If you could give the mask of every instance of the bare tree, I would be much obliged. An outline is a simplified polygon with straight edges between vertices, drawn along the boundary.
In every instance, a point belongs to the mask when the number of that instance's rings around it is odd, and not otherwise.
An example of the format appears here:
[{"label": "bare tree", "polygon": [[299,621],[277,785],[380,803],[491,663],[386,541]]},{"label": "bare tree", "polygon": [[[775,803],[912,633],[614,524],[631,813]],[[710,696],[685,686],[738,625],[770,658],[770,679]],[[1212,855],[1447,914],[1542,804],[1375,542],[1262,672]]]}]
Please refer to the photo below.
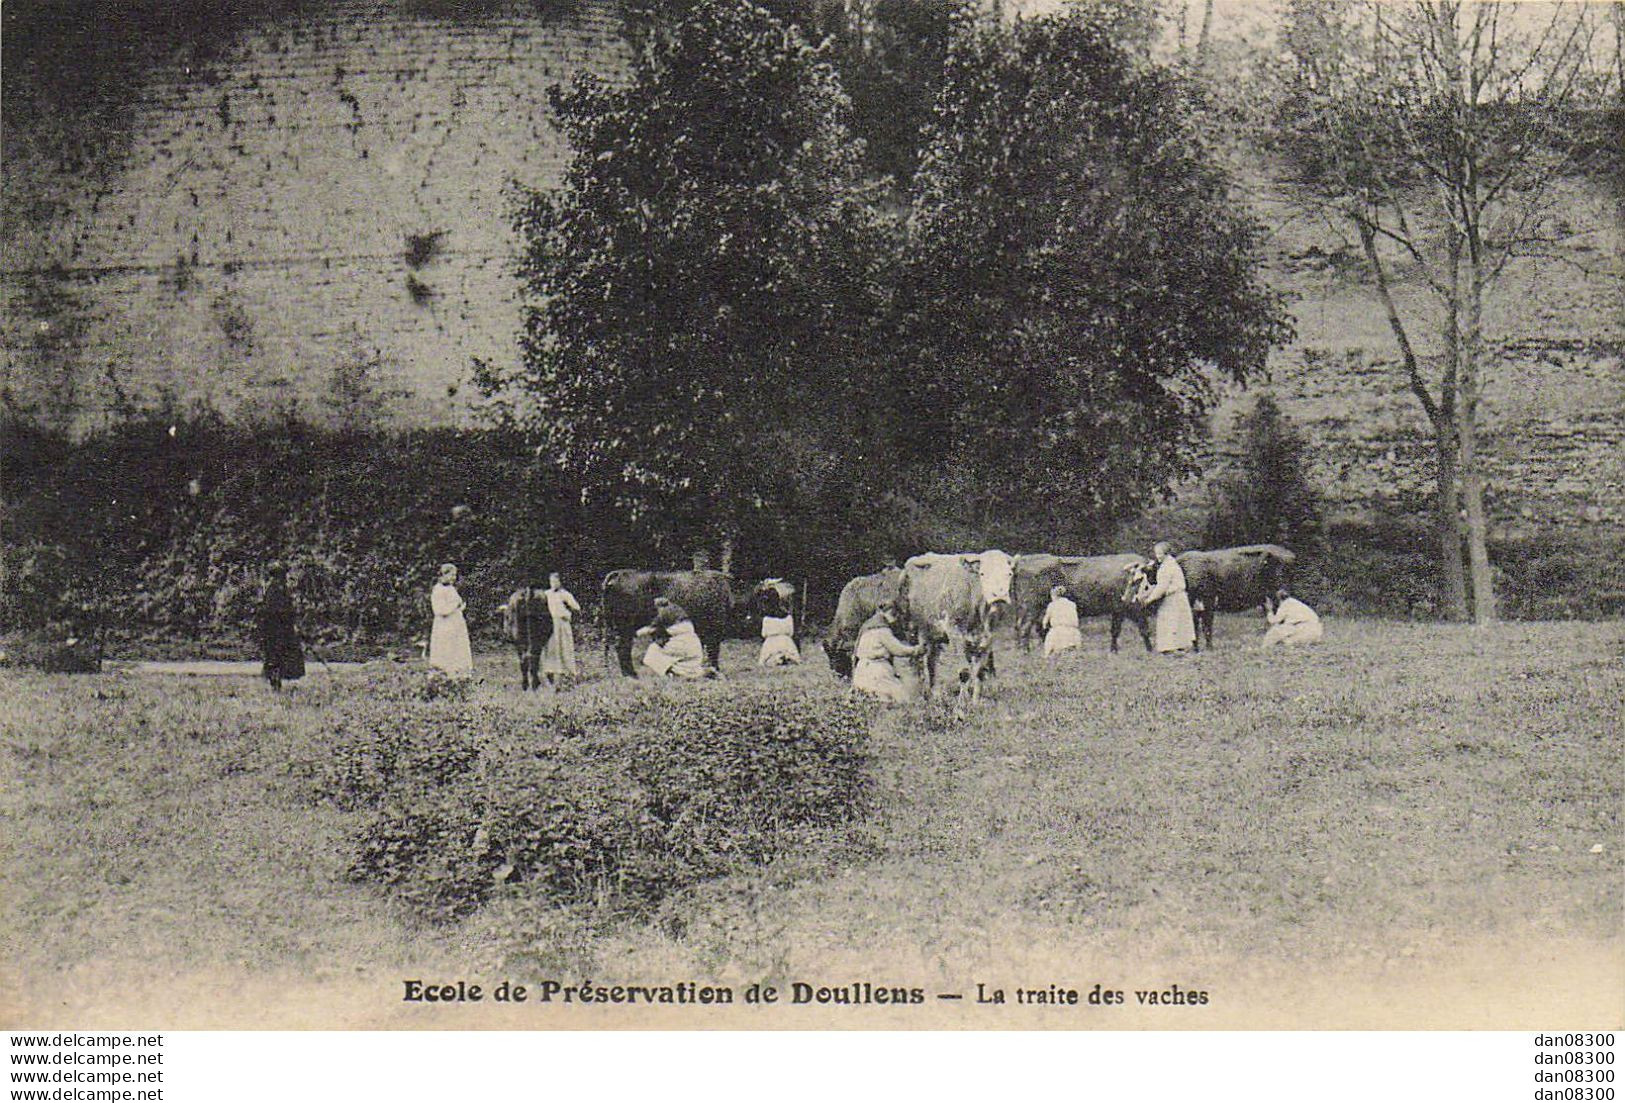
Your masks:
[{"label": "bare tree", "polygon": [[[1282,135],[1304,182],[1354,230],[1398,348],[1405,379],[1433,427],[1437,515],[1445,611],[1459,618],[1466,610],[1461,517],[1465,528],[1474,622],[1494,621],[1496,608],[1489,557],[1480,442],[1484,379],[1496,361],[1485,334],[1485,300],[1515,259],[1552,260],[1571,231],[1561,218],[1564,179],[1585,172],[1584,160],[1608,144],[1587,140],[1587,130],[1605,96],[1611,62],[1598,52],[1601,12],[1576,3],[1527,5],[1439,0],[1337,2],[1333,0],[1294,0],[1285,41],[1295,63],[1281,106]],[[1427,288],[1431,305],[1404,304],[1394,290],[1401,271]],[[1419,353],[1413,332],[1432,328],[1438,354]]]}]

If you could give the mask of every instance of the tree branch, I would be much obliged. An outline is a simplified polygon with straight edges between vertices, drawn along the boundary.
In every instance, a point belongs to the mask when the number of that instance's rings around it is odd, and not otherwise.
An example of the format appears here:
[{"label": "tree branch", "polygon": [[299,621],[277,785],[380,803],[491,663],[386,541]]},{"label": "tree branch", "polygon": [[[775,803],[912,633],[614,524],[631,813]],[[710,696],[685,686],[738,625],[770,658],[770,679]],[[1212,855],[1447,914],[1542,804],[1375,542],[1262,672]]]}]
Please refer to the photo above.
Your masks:
[{"label": "tree branch", "polygon": [[1410,388],[1418,399],[1435,430],[1443,429],[1441,410],[1422,377],[1418,361],[1391,293],[1386,273],[1376,249],[1376,234],[1372,220],[1357,214],[1356,218],[1364,251],[1375,277],[1379,294],[1391,328],[1399,347]]}]

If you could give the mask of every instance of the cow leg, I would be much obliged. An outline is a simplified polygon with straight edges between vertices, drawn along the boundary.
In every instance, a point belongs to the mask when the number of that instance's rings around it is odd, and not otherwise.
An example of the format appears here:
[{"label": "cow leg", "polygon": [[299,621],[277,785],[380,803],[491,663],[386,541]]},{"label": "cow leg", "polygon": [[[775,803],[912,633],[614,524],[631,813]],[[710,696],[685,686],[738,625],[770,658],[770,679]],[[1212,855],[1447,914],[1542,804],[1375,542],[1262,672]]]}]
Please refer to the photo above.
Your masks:
[{"label": "cow leg", "polygon": [[529,683],[528,660],[526,653],[522,649],[516,652],[518,660],[521,674],[522,691],[530,689]]},{"label": "cow leg", "polygon": [[941,641],[933,637],[927,637],[925,655],[925,697],[928,701],[933,696]]},{"label": "cow leg", "polygon": [[1121,611],[1113,611],[1110,615],[1110,639],[1109,650],[1113,653],[1119,652],[1119,638],[1124,617]]},{"label": "cow leg", "polygon": [[990,649],[986,651],[974,651],[967,641],[967,657],[970,661],[968,668],[961,674],[959,691],[955,703],[954,716],[956,720],[964,718],[967,714],[967,697],[970,705],[979,704],[981,680],[992,653]]},{"label": "cow leg", "polygon": [[722,642],[720,637],[714,639],[702,640],[702,646],[705,654],[708,671],[711,677],[720,677],[720,651]]},{"label": "cow leg", "polygon": [[1200,622],[1202,633],[1205,637],[1207,647],[1211,652],[1213,645],[1213,628],[1216,611],[1211,608],[1205,608]]},{"label": "cow leg", "polygon": [[638,677],[636,669],[633,663],[632,652],[634,633],[622,631],[617,633],[615,645],[620,668],[622,675],[634,678]]},{"label": "cow leg", "polygon": [[978,685],[983,678],[994,678],[996,674],[993,652],[990,645],[984,649],[977,646],[967,639],[964,643],[964,650],[967,664],[973,671],[977,672],[976,678]]},{"label": "cow leg", "polygon": [[541,687],[542,681],[540,674],[541,648],[533,648],[527,655],[526,660],[528,667],[529,689],[536,690]]},{"label": "cow leg", "polygon": [[1152,653],[1154,649],[1153,638],[1151,629],[1152,617],[1143,610],[1136,619],[1136,624],[1141,635],[1144,646],[1147,653]]}]

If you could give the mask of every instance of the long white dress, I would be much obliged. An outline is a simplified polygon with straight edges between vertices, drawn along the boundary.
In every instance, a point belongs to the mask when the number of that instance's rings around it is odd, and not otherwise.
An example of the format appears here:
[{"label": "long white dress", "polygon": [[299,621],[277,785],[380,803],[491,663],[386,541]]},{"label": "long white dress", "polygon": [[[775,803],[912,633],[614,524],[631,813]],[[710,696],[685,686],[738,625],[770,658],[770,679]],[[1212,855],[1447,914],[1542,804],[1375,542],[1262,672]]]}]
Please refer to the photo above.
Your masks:
[{"label": "long white dress", "polygon": [[1156,649],[1163,653],[1183,651],[1193,647],[1195,640],[1195,626],[1190,603],[1186,591],[1186,582],[1183,570],[1172,555],[1166,555],[1158,566],[1155,585],[1145,594],[1143,600],[1148,604],[1161,598],[1161,603],[1156,610]]},{"label": "long white dress", "polygon": [[687,679],[703,678],[705,657],[703,645],[691,621],[681,620],[667,628],[668,639],[664,644],[651,642],[643,657],[643,664],[659,675]]},{"label": "long white dress", "polygon": [[1077,606],[1069,599],[1064,597],[1053,600],[1046,609],[1042,622],[1047,631],[1044,644],[1044,655],[1049,656],[1071,649],[1080,648],[1082,643]]},{"label": "long white dress", "polygon": [[802,660],[794,640],[794,620],[792,616],[778,617],[764,616],[761,631],[763,640],[758,659],[758,666],[799,664]]},{"label": "long white dress", "polygon": [[578,674],[573,633],[573,613],[581,611],[578,602],[568,590],[561,588],[557,590],[550,589],[546,591],[547,602],[554,632],[543,650],[542,671],[548,674]]},{"label": "long white dress", "polygon": [[454,675],[466,675],[472,671],[473,664],[469,637],[463,610],[467,606],[454,586],[437,582],[431,593],[431,606],[434,618],[430,637],[429,662],[431,666]]},{"label": "long white dress", "polygon": [[1268,614],[1267,618],[1271,626],[1262,640],[1264,646],[1278,644],[1306,644],[1321,641],[1323,634],[1323,628],[1319,617],[1311,608],[1301,601],[1289,597],[1280,603],[1275,612]]}]

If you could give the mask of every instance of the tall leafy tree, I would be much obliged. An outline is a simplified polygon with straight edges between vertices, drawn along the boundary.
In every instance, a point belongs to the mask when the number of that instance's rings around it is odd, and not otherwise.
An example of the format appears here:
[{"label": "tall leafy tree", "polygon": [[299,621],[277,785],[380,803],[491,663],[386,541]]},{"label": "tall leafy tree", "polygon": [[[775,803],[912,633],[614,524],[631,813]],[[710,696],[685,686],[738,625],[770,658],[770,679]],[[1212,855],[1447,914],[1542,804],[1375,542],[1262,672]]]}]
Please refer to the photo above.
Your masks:
[{"label": "tall leafy tree", "polygon": [[[629,80],[618,88],[587,81],[552,92],[551,105],[574,153],[560,190],[529,193],[516,220],[525,248],[522,271],[529,303],[518,374],[489,373],[488,385],[526,395],[519,417],[546,456],[579,480],[585,496],[691,548],[726,549],[738,534],[789,508],[786,497],[800,489],[782,476],[792,450],[863,468],[862,425],[851,416],[869,373],[863,357],[874,347],[886,240],[846,118],[850,106],[822,52],[765,10],[730,0],[632,7],[626,28],[633,48]],[[824,470],[828,487],[850,487],[851,470]]]},{"label": "tall leafy tree", "polygon": [[[1053,537],[1082,540],[1196,469],[1196,450],[1219,381],[1248,379],[1287,330],[1281,303],[1258,278],[1259,229],[1232,199],[1231,182],[1191,124],[1191,89],[1118,36],[1113,8],[1081,5],[1062,13],[1008,25],[986,21],[964,27],[953,46],[911,198],[909,266],[900,301],[915,368],[906,401],[904,458],[918,465],[920,495],[946,486],[978,527],[1007,530],[1028,516]],[[963,477],[956,485],[939,477],[943,461]]]},{"label": "tall leafy tree", "polygon": [[[1475,622],[1496,618],[1480,441],[1484,385],[1498,358],[1485,324],[1492,294],[1513,264],[1545,262],[1573,231],[1565,226],[1563,182],[1604,157],[1617,174],[1618,133],[1596,132],[1619,89],[1603,48],[1601,14],[1584,5],[1411,0],[1405,3],[1294,0],[1284,41],[1293,63],[1281,105],[1277,138],[1296,170],[1297,180],[1358,236],[1367,270],[1399,351],[1400,373],[1428,419],[1434,439],[1441,596],[1447,614],[1464,614],[1467,591],[1462,552],[1463,518]],[[1422,302],[1395,293],[1404,272],[1428,291]]]}]

